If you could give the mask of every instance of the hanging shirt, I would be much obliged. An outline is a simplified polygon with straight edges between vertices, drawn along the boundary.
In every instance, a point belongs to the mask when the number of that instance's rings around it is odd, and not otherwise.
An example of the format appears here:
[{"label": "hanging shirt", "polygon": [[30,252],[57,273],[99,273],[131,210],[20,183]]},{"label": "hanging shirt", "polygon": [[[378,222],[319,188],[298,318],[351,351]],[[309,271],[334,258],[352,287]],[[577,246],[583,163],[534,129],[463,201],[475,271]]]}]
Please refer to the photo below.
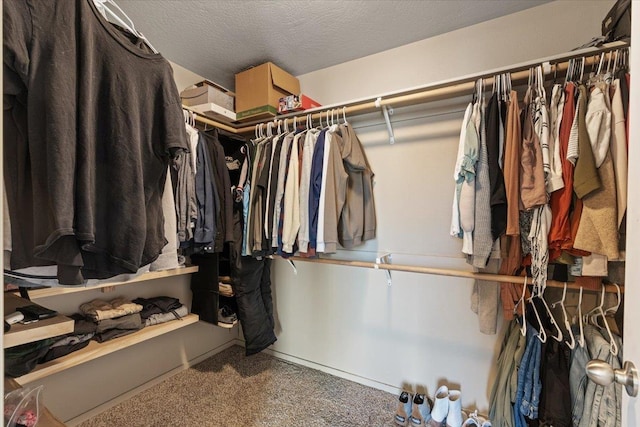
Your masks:
[{"label": "hanging shirt", "polygon": [[314,148],[311,171],[309,197],[309,246],[315,255],[317,246],[317,236],[319,215],[320,201],[322,186],[322,181],[324,154],[325,147],[326,129],[321,130]]},{"label": "hanging shirt", "polygon": [[376,237],[376,216],[373,189],[374,174],[368,161],[362,144],[350,123],[340,124],[340,130],[343,145],[341,150],[344,168],[348,176],[347,194],[344,206],[338,224],[338,238],[340,243],[344,248],[349,249],[366,241]]},{"label": "hanging shirt", "polygon": [[562,188],[564,185],[562,178],[562,165],[560,153],[559,130],[563,115],[564,101],[564,92],[561,85],[557,84],[553,86],[550,107],[550,118],[551,122],[550,127],[549,147],[550,157],[549,174],[546,182],[547,188],[547,192],[550,194]]},{"label": "hanging shirt", "polygon": [[268,172],[268,178],[266,198],[266,202],[264,224],[264,230],[267,241],[270,246],[273,243],[272,238],[274,206],[277,189],[277,184],[279,169],[280,152],[282,145],[282,141],[285,136],[284,133],[275,136],[271,146],[271,154]]},{"label": "hanging shirt", "polygon": [[524,210],[528,210],[547,203],[547,199],[541,143],[534,127],[534,121],[535,105],[532,98],[532,87],[527,90],[524,101],[526,105],[523,114],[522,143],[520,184],[521,186],[521,199]]},{"label": "hanging shirt", "polygon": [[[457,158],[453,176],[456,183],[454,193],[452,209],[452,215],[450,231],[450,235],[452,236],[461,238],[463,233],[460,224],[460,215],[459,204],[460,192],[464,178],[461,174],[463,164],[466,158],[465,151],[465,147],[467,127],[473,107],[473,103],[469,103],[465,111],[461,127],[458,149]],[[475,160],[474,162],[473,172],[475,175]]]},{"label": "hanging shirt", "polygon": [[310,129],[305,135],[303,149],[303,154],[300,174],[299,202],[300,206],[300,227],[298,235],[298,245],[300,253],[306,253],[308,249],[309,237],[309,198],[312,162],[313,154],[318,136],[319,132],[315,129]]},{"label": "hanging shirt", "polygon": [[339,125],[334,125],[336,128],[330,139],[331,148],[327,166],[327,172],[324,223],[324,238],[325,248],[324,253],[334,253],[337,251],[338,238],[338,226],[341,213],[343,210],[347,195],[348,175],[343,164],[341,148],[344,147],[343,139]]},{"label": "hanging shirt", "polygon": [[282,205],[285,188],[285,178],[288,167],[287,159],[290,152],[290,148],[294,138],[294,134],[293,132],[286,135],[283,140],[280,154],[278,178],[274,203],[273,225],[272,232],[272,247],[277,248],[278,246],[278,229],[281,215]]},{"label": "hanging shirt", "polygon": [[477,178],[475,181],[475,225],[473,235],[473,254],[468,260],[474,267],[481,268],[486,267],[488,260],[490,256],[494,241],[491,234],[491,220],[490,187],[489,168],[486,139],[485,110],[484,101],[480,101],[479,118],[477,123],[479,123],[479,154],[477,166]]},{"label": "hanging shirt", "polygon": [[500,165],[500,144],[501,124],[498,94],[494,92],[488,103],[486,118],[486,140],[488,159],[488,167],[490,183],[491,225],[491,232],[493,240],[497,239],[505,232],[507,220],[507,201],[503,171]]},{"label": "hanging shirt", "polygon": [[477,125],[480,114],[480,105],[478,102],[473,105],[471,116],[467,124],[467,129],[465,133],[465,159],[461,166],[461,173],[457,183],[460,187],[459,196],[460,224],[462,231],[463,245],[462,252],[467,255],[473,255],[473,232],[475,228],[476,186],[478,161],[480,152],[480,138]]},{"label": "hanging shirt", "polygon": [[290,254],[294,253],[294,246],[300,226],[300,197],[299,193],[300,189],[299,172],[300,167],[299,160],[299,144],[300,140],[305,138],[305,134],[299,133],[295,135],[291,145],[291,151],[284,193],[283,208],[284,212],[282,230],[282,252]]},{"label": "hanging shirt", "polygon": [[[123,273],[135,273],[138,268],[155,260],[165,244],[161,198],[169,159],[177,149],[187,149],[181,103],[170,64],[159,54],[154,53],[139,39],[106,21],[92,1],[84,0],[28,3],[21,0],[3,1],[4,95],[6,111],[16,109],[18,116],[7,113],[14,123],[5,128],[5,179],[13,185],[28,183],[22,191],[7,191],[14,230],[27,229],[27,239],[13,239],[12,269],[45,263],[58,263],[58,278],[62,284],[81,284],[85,278],[104,278]],[[29,157],[29,167],[17,161]],[[31,207],[37,200],[37,210]]]},{"label": "hanging shirt", "polygon": [[517,92],[512,90],[510,96],[510,101],[507,113],[504,170],[505,184],[505,188],[507,200],[507,219],[506,234],[510,236],[519,236],[520,232],[519,223],[520,195],[520,174],[519,169],[521,154],[521,126]]},{"label": "hanging shirt", "polygon": [[549,235],[549,253],[550,260],[554,260],[559,257],[563,249],[569,249],[573,247],[569,217],[573,194],[573,165],[568,161],[566,156],[569,137],[575,113],[574,95],[575,85],[569,82],[565,87],[565,101],[563,109],[563,115],[559,131],[559,140],[560,156],[562,164],[562,175],[564,184],[563,188],[551,194],[550,204],[552,211],[552,218],[551,227]]},{"label": "hanging shirt", "polygon": [[[576,110],[576,114],[570,137],[570,143],[575,139],[580,155],[576,159],[575,164],[573,188],[578,198],[583,198],[594,191],[600,188],[601,184],[593,151],[590,142],[586,120],[586,116],[587,110],[586,106],[587,102],[587,90],[582,84],[579,88],[579,95]],[[575,133],[573,128],[576,128]]]},{"label": "hanging shirt", "polygon": [[609,85],[604,82],[599,82],[592,91],[589,98],[585,120],[593,152],[596,167],[599,168],[604,161],[609,149],[611,134],[611,116],[609,94]]},{"label": "hanging shirt", "polygon": [[628,159],[627,152],[627,143],[625,129],[625,118],[622,97],[622,90],[620,86],[620,79],[615,79],[612,85],[614,89],[614,94],[612,98],[612,123],[613,129],[611,142],[610,146],[612,159],[614,166],[616,186],[617,213],[618,215],[618,228],[621,224],[626,211],[627,197]]},{"label": "hanging shirt", "polygon": [[[331,125],[326,131],[324,143],[324,147],[322,169],[322,180],[319,203],[318,218],[317,241],[317,253],[325,253],[324,231],[325,219],[325,209],[327,193],[327,178],[329,166],[329,162],[331,147],[331,140],[337,128]],[[330,195],[331,198],[334,195]]]}]

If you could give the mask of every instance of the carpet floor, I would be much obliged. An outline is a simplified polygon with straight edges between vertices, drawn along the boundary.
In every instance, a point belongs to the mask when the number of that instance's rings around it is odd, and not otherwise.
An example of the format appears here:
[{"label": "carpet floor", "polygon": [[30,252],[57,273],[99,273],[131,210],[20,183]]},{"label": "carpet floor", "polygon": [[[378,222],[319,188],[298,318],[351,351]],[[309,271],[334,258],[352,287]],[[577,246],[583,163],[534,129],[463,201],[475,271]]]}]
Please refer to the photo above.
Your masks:
[{"label": "carpet floor", "polygon": [[223,427],[243,427],[260,426],[289,427],[392,426],[397,399],[394,395],[261,353],[250,357],[245,357],[243,347],[234,346],[194,366],[82,423],[81,427],[169,426],[176,427],[200,426]]}]

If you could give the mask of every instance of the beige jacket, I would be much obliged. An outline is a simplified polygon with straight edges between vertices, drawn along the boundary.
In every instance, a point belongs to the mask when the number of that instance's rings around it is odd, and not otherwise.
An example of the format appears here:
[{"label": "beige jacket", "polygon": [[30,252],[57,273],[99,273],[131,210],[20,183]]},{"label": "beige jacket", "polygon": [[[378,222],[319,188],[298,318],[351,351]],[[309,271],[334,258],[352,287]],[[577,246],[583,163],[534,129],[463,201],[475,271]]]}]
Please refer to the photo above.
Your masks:
[{"label": "beige jacket", "polygon": [[365,241],[376,237],[376,216],[373,192],[373,181],[374,175],[368,162],[362,145],[350,123],[340,125],[343,146],[341,152],[344,168],[348,176],[347,192],[346,201],[342,210],[338,226],[338,238],[341,245],[348,249],[361,244]]}]

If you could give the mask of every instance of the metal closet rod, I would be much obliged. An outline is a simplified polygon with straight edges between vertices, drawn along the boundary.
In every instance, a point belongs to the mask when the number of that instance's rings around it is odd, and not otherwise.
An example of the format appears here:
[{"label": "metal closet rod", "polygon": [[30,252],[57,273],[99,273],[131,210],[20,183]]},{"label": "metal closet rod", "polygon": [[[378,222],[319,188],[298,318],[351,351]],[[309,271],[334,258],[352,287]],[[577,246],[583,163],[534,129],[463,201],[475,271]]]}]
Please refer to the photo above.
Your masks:
[{"label": "metal closet rod", "polygon": [[483,78],[487,87],[492,84],[495,75],[507,73],[511,74],[512,85],[516,86],[527,82],[530,76],[529,68],[546,63],[554,67],[553,72],[544,74],[546,79],[551,79],[555,73],[559,82],[563,80],[569,64],[569,60],[585,57],[585,68],[593,65],[596,60],[596,56],[601,54],[612,55],[612,51],[627,48],[628,44],[620,42],[615,42],[600,48],[590,48],[528,63],[485,72],[449,81],[436,83],[421,87],[369,98],[338,104],[320,107],[303,112],[277,116],[272,119],[246,123],[226,124],[195,113],[196,121],[216,127],[235,134],[244,134],[253,133],[257,125],[285,119],[296,119],[303,124],[309,114],[313,120],[318,120],[322,115],[326,117],[326,112],[333,110],[343,111],[350,116],[367,114],[380,110],[382,106],[398,108],[473,94],[476,80]]},{"label": "metal closet rod", "polygon": [[[417,273],[444,276],[483,280],[504,283],[512,283],[523,284],[525,277],[519,276],[513,276],[485,273],[479,273],[450,269],[395,264],[360,261],[343,260],[327,258],[308,258],[295,256],[287,259],[295,261],[301,261],[322,264],[327,264],[394,271]],[[559,288],[564,288],[564,282],[548,280],[547,286]],[[604,284],[605,291],[609,293],[617,293],[616,286],[609,284]],[[572,282],[567,282],[567,288],[577,290],[581,287]],[[624,293],[624,285],[619,285],[621,293]],[[528,277],[526,283],[531,284],[532,278]],[[598,291],[588,288],[584,288],[583,291]]]}]

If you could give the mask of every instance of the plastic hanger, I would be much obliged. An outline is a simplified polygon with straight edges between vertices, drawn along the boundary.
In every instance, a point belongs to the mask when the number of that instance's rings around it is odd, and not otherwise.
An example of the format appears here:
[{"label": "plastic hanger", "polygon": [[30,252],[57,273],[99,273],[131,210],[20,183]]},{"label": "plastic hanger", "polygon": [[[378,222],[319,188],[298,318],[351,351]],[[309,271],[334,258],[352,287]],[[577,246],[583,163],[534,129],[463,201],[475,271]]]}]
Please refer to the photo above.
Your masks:
[{"label": "plastic hanger", "polygon": [[531,305],[533,310],[539,326],[539,330],[537,336],[537,337],[542,343],[546,343],[547,337],[546,332],[541,319],[534,302],[533,301],[534,295],[532,295],[528,300],[528,301]]},{"label": "plastic hanger", "polygon": [[346,106],[343,106],[343,116],[344,124],[345,124],[349,123],[347,122],[346,113]]},{"label": "plastic hanger", "polygon": [[580,286],[579,291],[579,296],[577,308],[578,308],[579,335],[576,340],[577,344],[582,348],[584,348],[585,344],[584,332],[583,321],[582,310],[583,288],[584,287]]},{"label": "plastic hanger", "polygon": [[552,335],[552,338],[561,343],[563,339],[563,333],[551,311],[549,306],[546,301],[544,297],[544,289],[537,294],[543,305],[552,324],[556,330],[556,336]]},{"label": "plastic hanger", "polygon": [[522,321],[521,332],[522,336],[526,336],[527,325],[525,314],[525,304],[524,302],[526,294],[527,286],[527,277],[525,276],[523,285],[522,289],[522,293],[520,298],[515,305],[513,311],[514,315],[517,314],[517,310],[518,306],[522,305]]},{"label": "plastic hanger", "polygon": [[[158,51],[153,47],[149,41],[143,34],[136,30],[133,22],[123,10],[116,4],[114,0],[93,0],[96,7],[105,18],[107,21],[112,22],[124,28],[137,37],[143,40],[154,53],[158,53]],[[112,6],[122,15],[122,18],[109,7]],[[122,19],[127,19],[126,22]]]},{"label": "plastic hanger", "polygon": [[594,326],[603,329],[603,327],[597,324],[597,318],[602,317],[604,325],[604,329],[606,330],[609,340],[610,346],[610,351],[612,355],[617,356],[618,352],[618,347],[616,343],[612,333],[607,322],[606,323],[605,315],[603,309],[605,294],[605,286],[603,285],[601,289],[601,293],[600,304],[591,311],[590,313],[595,311],[594,317],[590,317],[590,314],[587,314],[588,318],[593,322]]},{"label": "plastic hanger", "polygon": [[568,315],[566,310],[565,303],[567,287],[567,283],[564,281],[563,291],[561,300],[555,302],[551,304],[551,308],[555,308],[559,303],[563,314],[564,322],[564,326],[568,333],[571,341],[564,341],[570,349],[574,349],[576,344],[574,335],[572,331],[571,326]]},{"label": "plastic hanger", "polygon": [[604,312],[605,316],[607,315],[611,315],[615,314],[618,310],[621,303],[621,291],[620,287],[617,283],[613,283],[613,284],[616,288],[616,293],[617,299],[616,304],[612,307],[607,308]]}]

